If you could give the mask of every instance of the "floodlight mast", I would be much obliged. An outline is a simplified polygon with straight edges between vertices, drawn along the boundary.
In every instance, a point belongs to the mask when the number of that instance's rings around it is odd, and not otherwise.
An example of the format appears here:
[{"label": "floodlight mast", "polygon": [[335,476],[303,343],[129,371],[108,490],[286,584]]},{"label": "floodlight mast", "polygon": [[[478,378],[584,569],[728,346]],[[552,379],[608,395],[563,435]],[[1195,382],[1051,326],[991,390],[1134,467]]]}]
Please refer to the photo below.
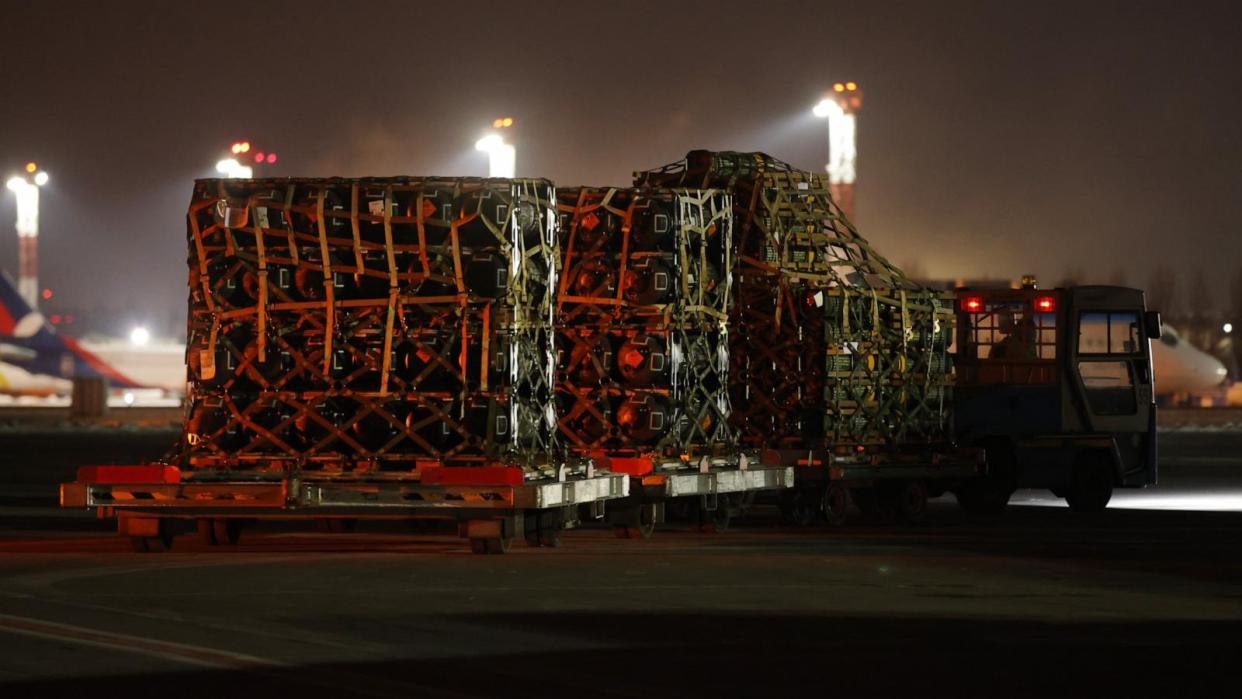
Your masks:
[{"label": "floodlight mast", "polygon": [[32,162],[25,166],[26,174],[13,176],[6,183],[8,189],[14,193],[16,198],[16,220],[15,227],[18,235],[19,249],[19,266],[18,289],[20,295],[32,309],[38,310],[39,288],[37,276],[37,257],[39,222],[39,191],[41,186],[46,185],[49,179],[47,173],[38,169],[36,164]]},{"label": "floodlight mast", "polygon": [[862,104],[862,93],[857,83],[851,81],[833,84],[833,90],[813,107],[814,116],[828,120],[829,161],[826,167],[829,179],[830,193],[850,221],[854,219],[854,206],[857,156],[856,139],[856,115]]}]

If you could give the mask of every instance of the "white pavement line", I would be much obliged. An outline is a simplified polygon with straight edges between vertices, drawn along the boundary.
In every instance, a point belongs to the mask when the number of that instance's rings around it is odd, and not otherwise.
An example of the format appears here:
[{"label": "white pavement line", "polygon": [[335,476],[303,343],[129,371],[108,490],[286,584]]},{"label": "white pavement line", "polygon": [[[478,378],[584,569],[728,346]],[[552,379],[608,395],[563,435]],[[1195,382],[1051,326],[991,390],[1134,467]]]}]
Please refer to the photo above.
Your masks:
[{"label": "white pavement line", "polygon": [[65,641],[117,651],[126,652],[204,667],[230,669],[241,669],[279,666],[276,662],[252,656],[209,648],[165,641],[4,614],[0,614],[0,632],[4,632],[53,640]]}]

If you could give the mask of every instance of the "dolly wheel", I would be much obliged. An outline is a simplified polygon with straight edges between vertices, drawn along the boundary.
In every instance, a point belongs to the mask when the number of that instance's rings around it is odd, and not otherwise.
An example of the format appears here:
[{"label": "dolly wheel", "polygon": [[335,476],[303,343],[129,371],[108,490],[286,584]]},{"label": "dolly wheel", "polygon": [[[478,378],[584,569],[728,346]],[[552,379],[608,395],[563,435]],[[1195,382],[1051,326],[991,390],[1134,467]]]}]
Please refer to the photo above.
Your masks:
[{"label": "dolly wheel", "polygon": [[216,527],[218,520],[214,520],[209,518],[201,518],[196,520],[196,526],[200,541],[204,544],[210,546],[218,545],[220,541],[217,537],[217,532]]},{"label": "dolly wheel", "polygon": [[502,554],[508,551],[510,540],[502,537],[477,537],[470,539],[471,551],[476,554],[484,554],[491,555]]},{"label": "dolly wheel", "polygon": [[200,539],[203,543],[210,546],[223,545],[236,545],[240,539],[241,531],[241,523],[235,519],[225,519],[206,518],[197,520],[197,528]]},{"label": "dolly wheel", "polygon": [[802,527],[809,526],[815,522],[820,504],[818,496],[811,491],[803,489],[795,489],[782,500],[780,507],[782,515],[787,523]]},{"label": "dolly wheel", "polygon": [[212,524],[214,536],[216,543],[220,545],[236,545],[239,541],[241,534],[241,522],[235,519],[215,519]]},{"label": "dolly wheel", "polygon": [[170,534],[161,534],[161,536],[153,537],[143,537],[141,536],[131,537],[131,542],[135,552],[144,553],[152,553],[165,552],[171,549],[174,537]]},{"label": "dolly wheel", "polygon": [[832,481],[827,485],[822,498],[822,511],[830,527],[840,527],[846,524],[848,517],[848,509],[850,501],[850,496],[848,488],[838,481]]},{"label": "dolly wheel", "polygon": [[718,533],[722,533],[728,530],[731,524],[732,516],[729,506],[722,497],[716,509],[705,513],[708,517],[708,521],[705,523],[704,530]]}]

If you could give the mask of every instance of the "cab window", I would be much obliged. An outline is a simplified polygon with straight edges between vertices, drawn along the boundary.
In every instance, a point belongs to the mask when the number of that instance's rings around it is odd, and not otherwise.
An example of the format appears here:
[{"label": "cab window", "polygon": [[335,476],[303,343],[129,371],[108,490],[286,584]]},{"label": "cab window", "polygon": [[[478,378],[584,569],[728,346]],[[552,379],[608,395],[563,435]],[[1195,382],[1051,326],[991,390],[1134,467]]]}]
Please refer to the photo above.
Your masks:
[{"label": "cab window", "polygon": [[1079,318],[1078,341],[1078,353],[1094,355],[1133,355],[1142,353],[1139,313],[1129,312],[1083,312]]},{"label": "cab window", "polygon": [[988,302],[983,312],[969,314],[970,338],[976,359],[998,359],[1024,361],[1049,360],[1056,358],[1056,312],[1041,313],[1033,312],[1028,302]]}]

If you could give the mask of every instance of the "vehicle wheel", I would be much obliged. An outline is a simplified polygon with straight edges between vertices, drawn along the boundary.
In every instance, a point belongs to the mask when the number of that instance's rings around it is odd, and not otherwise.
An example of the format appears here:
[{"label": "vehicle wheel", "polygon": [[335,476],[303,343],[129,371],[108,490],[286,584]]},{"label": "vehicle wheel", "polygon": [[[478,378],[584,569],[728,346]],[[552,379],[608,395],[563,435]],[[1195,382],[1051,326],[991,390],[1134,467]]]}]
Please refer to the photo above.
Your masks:
[{"label": "vehicle wheel", "polygon": [[216,535],[216,526],[217,520],[205,518],[196,519],[196,525],[199,538],[202,543],[209,546],[217,545],[219,542]]},{"label": "vehicle wheel", "polygon": [[783,499],[780,506],[783,518],[789,524],[803,527],[812,525],[816,521],[821,498],[816,491],[805,489],[795,489]]},{"label": "vehicle wheel", "polygon": [[562,529],[556,528],[554,529],[545,529],[540,531],[538,537],[538,542],[541,547],[559,548],[562,543]]},{"label": "vehicle wheel", "polygon": [[874,487],[863,487],[850,489],[851,500],[867,521],[876,522],[886,520],[892,513],[891,503],[882,498],[878,489]]},{"label": "vehicle wheel", "polygon": [[1066,499],[1071,509],[1076,512],[1100,512],[1107,507],[1113,492],[1113,476],[1111,466],[1104,460],[1094,458],[1077,465],[1074,470],[1072,486],[1066,494]]},{"label": "vehicle wheel", "polygon": [[850,501],[849,489],[837,480],[829,483],[823,494],[821,510],[829,525],[833,527],[840,527],[846,524],[848,517],[848,509]]},{"label": "vehicle wheel", "polygon": [[918,522],[924,517],[927,511],[928,493],[926,486],[920,481],[908,481],[893,495],[893,509],[898,520],[904,523],[911,524]]}]

